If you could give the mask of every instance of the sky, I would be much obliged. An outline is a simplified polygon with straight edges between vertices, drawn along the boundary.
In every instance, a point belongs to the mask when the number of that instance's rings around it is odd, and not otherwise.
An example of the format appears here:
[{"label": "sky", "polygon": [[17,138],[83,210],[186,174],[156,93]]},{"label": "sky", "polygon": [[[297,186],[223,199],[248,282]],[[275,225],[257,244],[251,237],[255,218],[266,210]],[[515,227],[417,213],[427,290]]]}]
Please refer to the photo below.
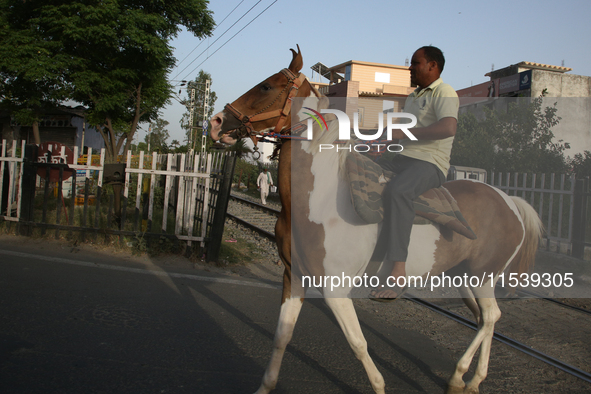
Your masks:
[{"label": "sky", "polygon": [[[310,79],[319,80],[309,67],[319,62],[330,67],[352,60],[399,65],[403,66],[417,48],[426,45],[438,46],[444,53],[447,62],[441,78],[457,90],[488,81],[485,73],[524,61],[571,67],[571,74],[591,76],[591,2],[587,0],[537,1],[506,0],[486,1],[441,1],[419,0],[412,1],[358,0],[325,1],[307,0],[211,0],[208,7],[213,13],[217,26],[212,36],[201,40],[183,31],[171,43],[178,63],[168,78],[176,85],[182,80],[193,80],[201,69],[211,74],[211,88],[216,94],[215,113],[221,111],[225,104],[233,101],[256,84],[289,65],[292,55],[289,49],[299,45],[304,59],[303,71]],[[184,134],[179,122],[186,108],[175,99],[162,112],[162,118],[168,121],[171,139],[184,140]],[[186,97],[186,91],[182,89],[180,97]]]}]

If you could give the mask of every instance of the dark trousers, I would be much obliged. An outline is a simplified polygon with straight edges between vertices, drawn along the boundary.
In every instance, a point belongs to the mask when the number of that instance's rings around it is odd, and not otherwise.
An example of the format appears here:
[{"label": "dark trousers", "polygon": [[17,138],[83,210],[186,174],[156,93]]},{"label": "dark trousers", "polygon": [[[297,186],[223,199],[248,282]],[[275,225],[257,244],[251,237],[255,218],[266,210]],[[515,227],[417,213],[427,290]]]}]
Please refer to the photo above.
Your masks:
[{"label": "dark trousers", "polygon": [[384,168],[396,174],[385,187],[382,197],[384,205],[384,220],[378,243],[386,250],[385,260],[406,262],[411,231],[415,215],[413,200],[429,189],[439,187],[445,181],[445,177],[441,170],[433,164],[420,160],[397,155],[394,159],[380,161],[379,164]]}]

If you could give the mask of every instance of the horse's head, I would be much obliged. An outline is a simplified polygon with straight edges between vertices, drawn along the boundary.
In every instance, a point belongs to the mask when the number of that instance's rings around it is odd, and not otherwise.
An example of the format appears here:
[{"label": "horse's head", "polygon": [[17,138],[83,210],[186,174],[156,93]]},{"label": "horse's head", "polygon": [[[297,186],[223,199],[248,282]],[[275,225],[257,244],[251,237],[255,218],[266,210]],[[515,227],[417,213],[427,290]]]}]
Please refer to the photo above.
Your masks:
[{"label": "horse's head", "polygon": [[291,49],[293,56],[292,60],[288,68],[284,69],[268,78],[251,89],[231,104],[227,104],[222,112],[214,115],[210,122],[211,126],[211,136],[213,140],[231,144],[244,137],[250,137],[256,144],[256,136],[266,132],[285,133],[291,126],[291,106],[293,97],[309,97],[312,88],[300,71],[303,65],[303,59],[298,45],[298,51]]}]

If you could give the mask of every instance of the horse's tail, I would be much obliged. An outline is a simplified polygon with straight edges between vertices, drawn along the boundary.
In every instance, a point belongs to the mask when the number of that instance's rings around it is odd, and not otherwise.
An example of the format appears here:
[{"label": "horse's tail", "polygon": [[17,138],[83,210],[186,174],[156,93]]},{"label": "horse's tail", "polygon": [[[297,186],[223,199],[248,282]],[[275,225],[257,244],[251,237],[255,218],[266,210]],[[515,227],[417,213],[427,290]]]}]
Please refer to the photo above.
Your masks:
[{"label": "horse's tail", "polygon": [[515,204],[523,221],[525,233],[523,242],[520,249],[506,271],[520,274],[528,272],[535,260],[535,255],[538,248],[538,244],[544,232],[543,224],[534,208],[520,197],[512,196],[510,198]]}]

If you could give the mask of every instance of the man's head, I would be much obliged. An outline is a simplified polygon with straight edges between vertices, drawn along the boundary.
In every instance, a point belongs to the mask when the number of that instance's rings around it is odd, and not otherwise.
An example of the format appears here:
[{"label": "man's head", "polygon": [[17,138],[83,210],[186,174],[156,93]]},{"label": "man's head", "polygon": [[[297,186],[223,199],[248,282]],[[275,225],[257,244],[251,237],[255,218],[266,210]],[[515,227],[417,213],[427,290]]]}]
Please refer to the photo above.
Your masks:
[{"label": "man's head", "polygon": [[267,168],[263,168],[263,172],[266,173],[267,172]]},{"label": "man's head", "polygon": [[411,83],[416,85],[423,89],[439,78],[444,67],[445,61],[442,51],[436,47],[430,46],[425,46],[418,49],[413,55],[411,60],[411,64],[409,68],[411,75]]}]

